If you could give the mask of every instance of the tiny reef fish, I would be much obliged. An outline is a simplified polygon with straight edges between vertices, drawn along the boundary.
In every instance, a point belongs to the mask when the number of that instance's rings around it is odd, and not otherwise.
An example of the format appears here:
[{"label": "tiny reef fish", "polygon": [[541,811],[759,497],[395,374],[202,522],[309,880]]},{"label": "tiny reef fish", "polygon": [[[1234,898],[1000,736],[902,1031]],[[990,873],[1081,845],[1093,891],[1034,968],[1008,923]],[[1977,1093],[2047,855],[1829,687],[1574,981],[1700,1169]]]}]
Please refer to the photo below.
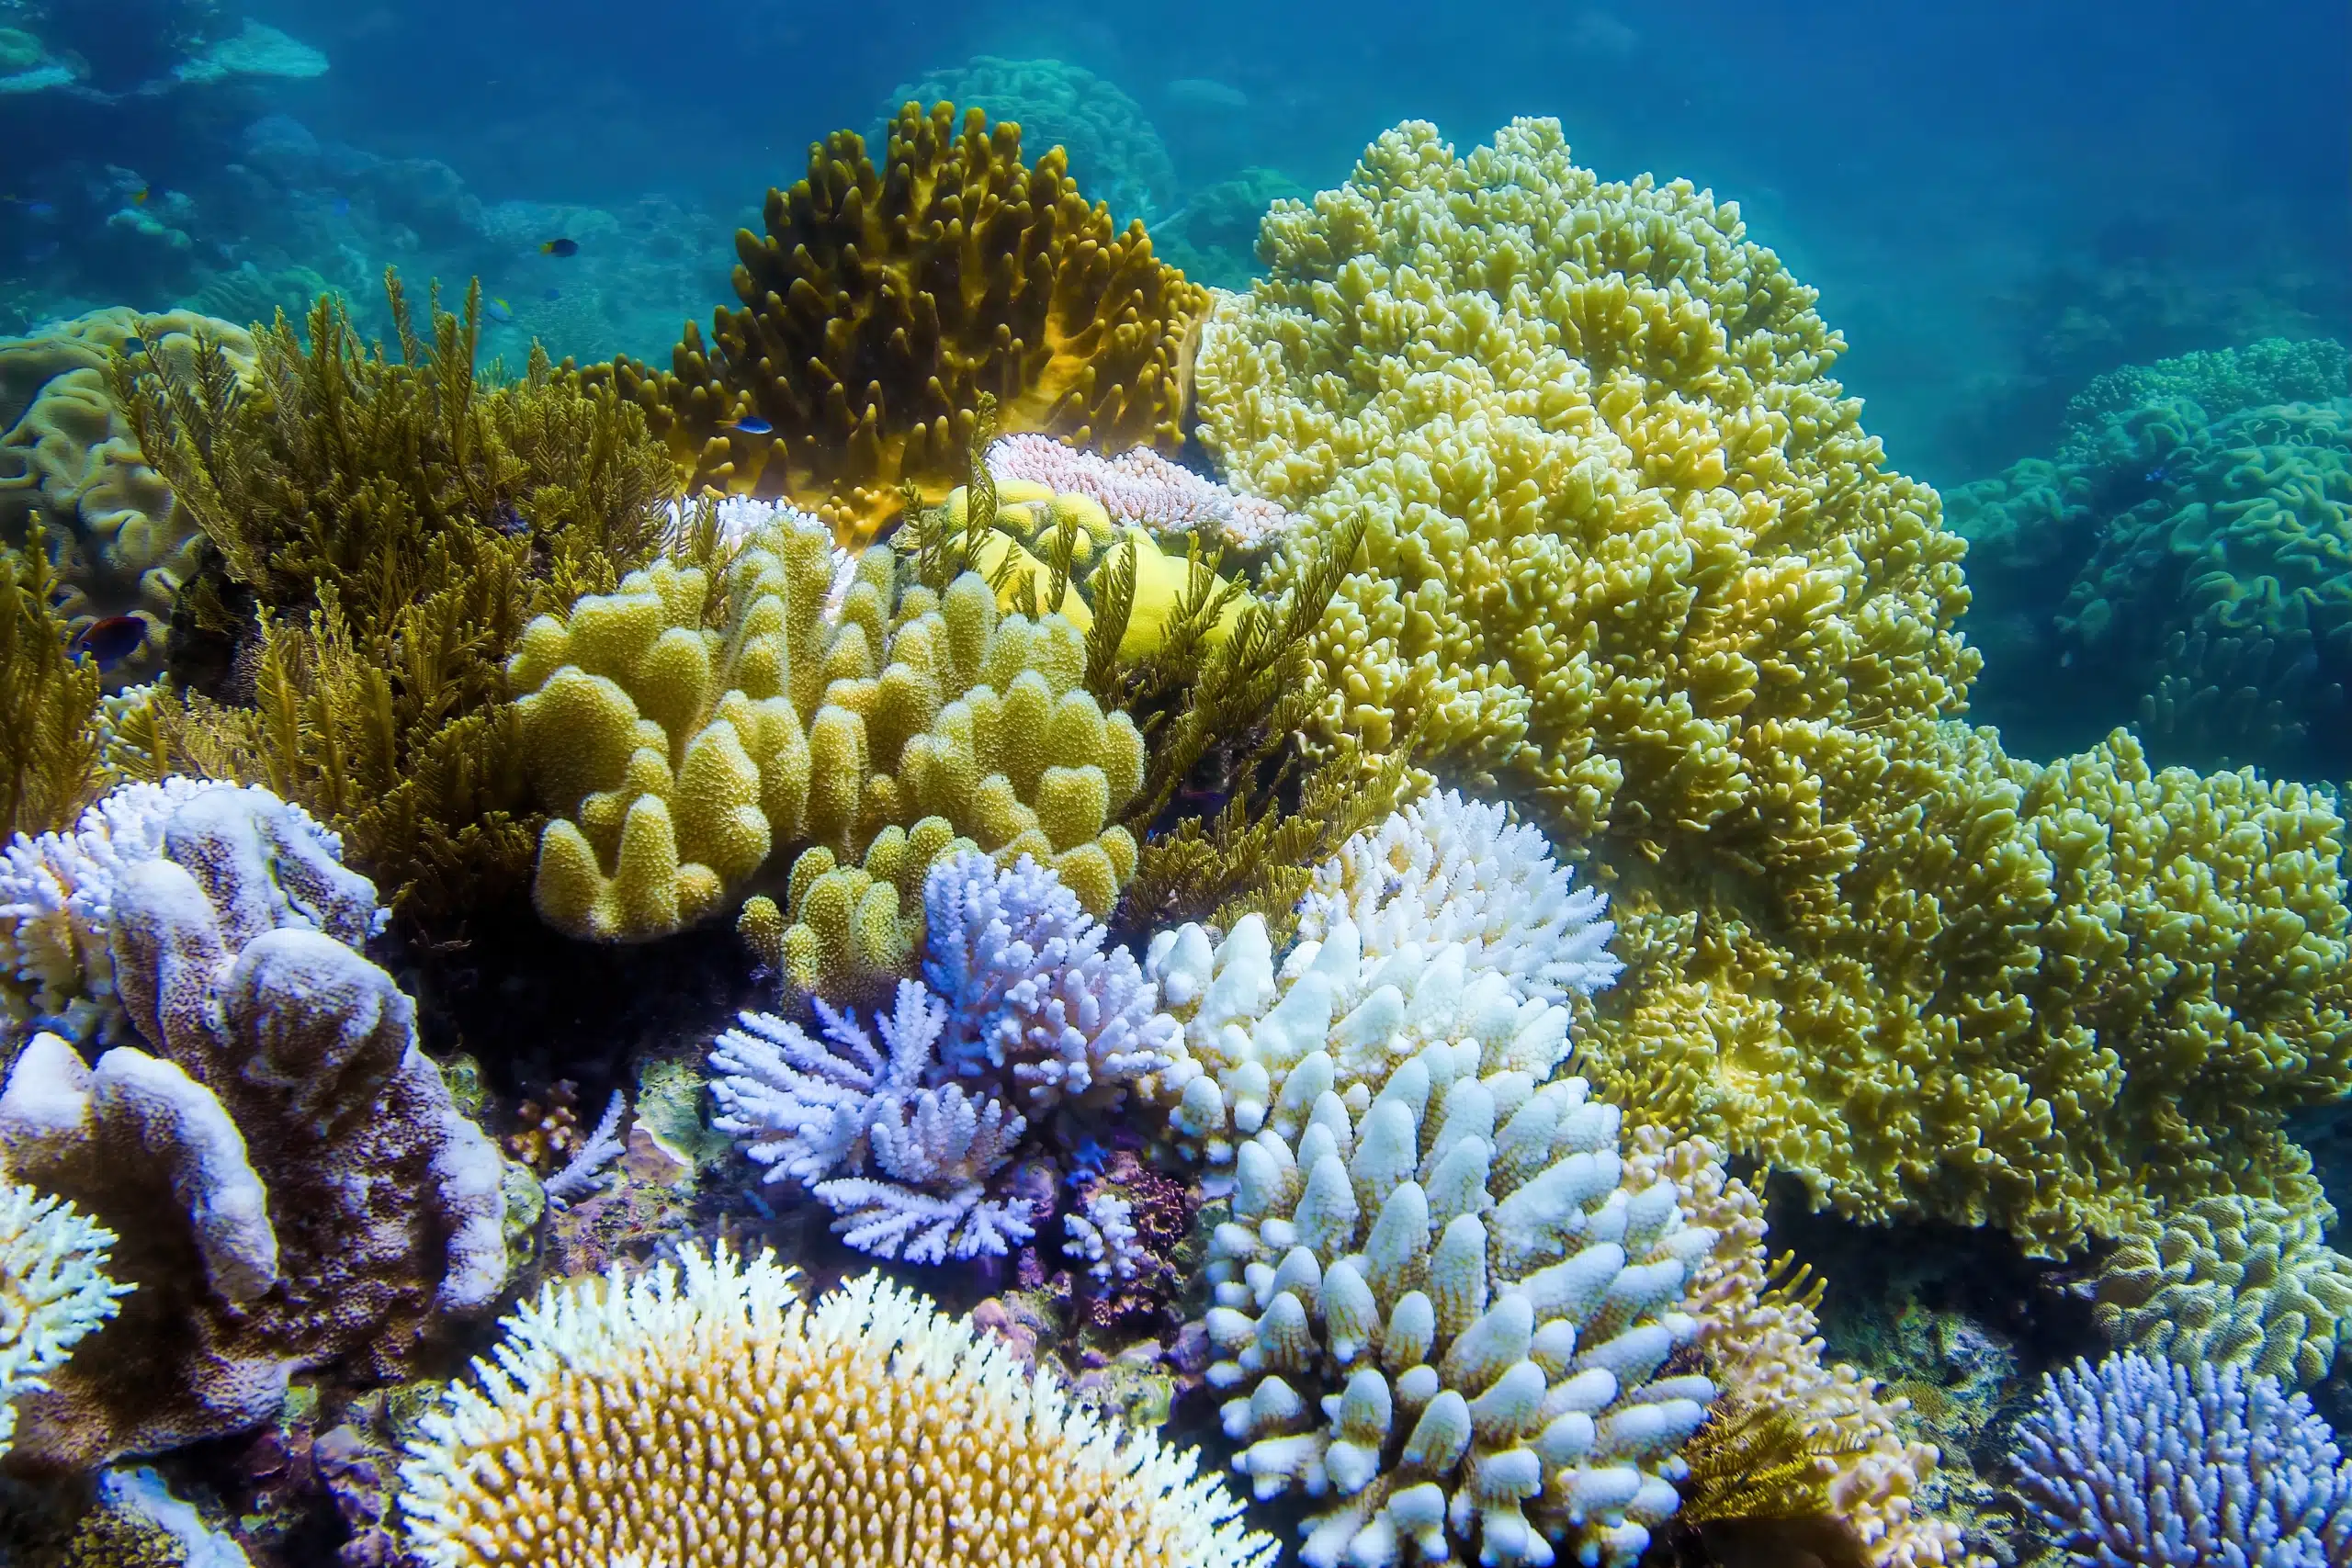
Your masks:
[{"label": "tiny reef fish", "polygon": [[570,257],[578,254],[580,247],[576,241],[567,237],[560,237],[542,243],[539,247],[540,253],[559,257]]},{"label": "tiny reef fish", "polygon": [[151,194],[151,186],[143,185],[130,194],[128,200],[134,206],[143,206],[149,201]]},{"label": "tiny reef fish", "polygon": [[512,322],[514,314],[507,301],[502,297],[493,297],[485,301],[484,311],[492,321],[503,323]]},{"label": "tiny reef fish", "polygon": [[137,615],[125,615],[102,617],[84,627],[72,638],[71,651],[77,656],[86,653],[94,659],[101,670],[110,670],[136,652],[144,643],[148,630],[146,622]]},{"label": "tiny reef fish", "polygon": [[729,423],[726,428],[749,435],[759,436],[772,434],[775,429],[771,423],[756,415],[747,415]]}]

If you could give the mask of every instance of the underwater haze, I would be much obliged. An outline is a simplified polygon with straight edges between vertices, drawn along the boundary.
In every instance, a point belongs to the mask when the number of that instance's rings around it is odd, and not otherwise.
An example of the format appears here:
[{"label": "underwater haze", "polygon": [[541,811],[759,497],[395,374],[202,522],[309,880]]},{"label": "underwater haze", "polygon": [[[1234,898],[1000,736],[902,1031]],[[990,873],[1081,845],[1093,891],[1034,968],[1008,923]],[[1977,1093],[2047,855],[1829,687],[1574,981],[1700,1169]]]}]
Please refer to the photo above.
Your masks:
[{"label": "underwater haze", "polygon": [[1149,1568],[2352,1567],[2352,9],[2333,4],[1073,4],[812,7],[776,0],[0,0],[0,1568],[665,1568],[997,1563]]}]

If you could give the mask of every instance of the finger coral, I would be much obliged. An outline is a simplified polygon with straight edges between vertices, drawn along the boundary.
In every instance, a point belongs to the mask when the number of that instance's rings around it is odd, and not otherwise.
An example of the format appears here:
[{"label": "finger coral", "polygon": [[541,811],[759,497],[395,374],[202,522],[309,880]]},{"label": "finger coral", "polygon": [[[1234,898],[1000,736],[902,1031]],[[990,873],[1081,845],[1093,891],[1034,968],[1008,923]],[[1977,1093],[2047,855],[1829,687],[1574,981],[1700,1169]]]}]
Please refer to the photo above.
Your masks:
[{"label": "finger coral", "polygon": [[19,1459],[73,1468],[234,1431],[276,1413],[293,1371],[344,1360],[363,1376],[400,1377],[435,1323],[487,1308],[506,1280],[501,1161],[415,1045],[413,1006],[387,975],[288,904],[301,879],[272,863],[287,807],[260,792],[216,784],[185,795],[158,836],[165,851],[115,866],[100,921],[115,991],[134,1039],[88,1063],[59,1035],[40,1032],[17,1054],[0,1098],[0,1136],[12,1174],[67,1199],[119,1235],[111,1271],[138,1290],[92,1346],[20,1401]]},{"label": "finger coral", "polygon": [[2190,1364],[2243,1365],[2290,1388],[2314,1385],[2326,1377],[2352,1333],[2352,1261],[2323,1243],[2323,1213],[2233,1195],[2215,1194],[2184,1204],[2127,1235],[2101,1268],[2094,1299],[2097,1320],[2116,1343]]},{"label": "finger coral", "polygon": [[1188,339],[1209,296],[1156,260],[1139,224],[1119,234],[1106,211],[1080,196],[1058,148],[1023,164],[1018,126],[989,125],[977,107],[962,119],[944,102],[928,112],[910,102],[891,122],[885,166],[877,170],[861,137],[844,130],[810,148],[807,178],[766,197],[764,235],[739,231],[734,287],[743,309],[715,311],[709,345],[691,322],[666,374],[626,358],[615,364],[615,384],[642,407],[695,486],[789,499],[822,517],[846,545],[863,545],[903,508],[902,484],[937,502],[962,475],[978,393],[995,395],[1006,431],[1040,431],[1114,449],[1182,444]]},{"label": "finger coral", "polygon": [[682,1266],[550,1287],[510,1319],[499,1352],[426,1423],[402,1472],[410,1548],[433,1568],[608,1568],[621,1561],[684,1568],[906,1561],[942,1565],[1096,1563],[1107,1568],[1258,1568],[1272,1560],[1273,1542],[1232,1522],[1237,1505],[1216,1481],[1195,1477],[1194,1456],[1108,1425],[963,1319],[943,1318],[925,1299],[868,1274],[807,1306],[793,1292],[790,1274],[763,1256],[747,1264],[686,1248]]},{"label": "finger coral", "polygon": [[2352,1469],[2303,1394],[2284,1395],[2276,1381],[2237,1368],[2189,1367],[2132,1352],[2110,1356],[2095,1369],[2084,1361],[2047,1378],[2041,1402],[2019,1427],[2017,1462],[2021,1495],[2072,1562],[2086,1564],[2130,1563],[2166,1568],[2218,1563],[2279,1568],[2352,1562]]},{"label": "finger coral", "polygon": [[1102,914],[1135,865],[1135,841],[1114,818],[1143,780],[1144,742],[1125,714],[1105,712],[1084,689],[1085,642],[1063,616],[1001,615],[988,584],[967,573],[938,593],[919,585],[899,591],[889,549],[868,550],[836,616],[824,612],[833,580],[831,538],[813,524],[779,521],[758,535],[717,581],[703,569],[661,562],[627,579],[616,594],[584,596],[565,619],[544,615],[526,629],[510,666],[529,779],[553,819],[543,835],[535,893],[542,915],[560,931],[603,942],[659,937],[707,916],[774,856],[791,850],[786,964],[804,993],[872,987],[910,941],[899,899],[959,834],[1002,862],[1032,853]]},{"label": "finger coral", "polygon": [[1313,1568],[1372,1568],[1475,1551],[1482,1563],[1551,1564],[1561,1548],[1588,1563],[1631,1564],[1678,1505],[1676,1449],[1700,1427],[1717,1391],[1705,1376],[1658,1376],[1669,1355],[1696,1327],[1678,1307],[1690,1267],[1716,1238],[1684,1225],[1670,1182],[1629,1183],[1617,1150],[1618,1113],[1574,1077],[1537,1084],[1524,1071],[1483,1071],[1476,1043],[1425,1047],[1351,1109],[1325,1087],[1304,1120],[1273,1122],[1238,1147],[1231,1214],[1211,1242],[1210,1384],[1228,1393],[1221,1417],[1260,1497],[1297,1490],[1333,1503],[1307,1522],[1300,1557]]},{"label": "finger coral", "polygon": [[1341,527],[1364,527],[1363,545],[1314,638],[1325,727],[1385,748],[1412,724],[1434,773],[1505,794],[1600,864],[1629,972],[1584,1042],[1584,1068],[1603,1089],[1804,1178],[1816,1198],[1864,1220],[1913,1212],[2006,1227],[2042,1252],[2129,1226],[2162,1194],[2228,1187],[2300,1204],[2311,1186],[2278,1129],[2285,1111],[2338,1095],[2352,1079],[2339,821],[2318,795],[2241,775],[2154,774],[2129,737],[2041,770],[2009,761],[1990,738],[1950,724],[1978,663],[1952,629],[1967,594],[1932,491],[1892,471],[1828,370],[1843,345],[1775,255],[1747,238],[1736,209],[1680,183],[1606,184],[1572,163],[1555,122],[1521,120],[1465,156],[1415,123],[1382,137],[1344,187],[1270,213],[1261,238],[1272,272],[1204,326],[1198,370],[1204,436],[1231,481],[1308,517],[1293,553]]},{"label": "finger coral", "polygon": [[322,298],[301,333],[284,321],[257,334],[251,385],[234,376],[226,351],[207,340],[187,362],[147,357],[118,366],[117,391],[143,449],[210,545],[208,569],[184,588],[174,673],[178,682],[128,715],[122,749],[148,778],[190,771],[266,785],[311,810],[347,838],[354,863],[378,879],[396,911],[442,931],[525,886],[537,832],[502,668],[534,613],[565,610],[583,592],[606,590],[662,543],[671,475],[639,412],[536,356],[522,380],[495,387],[477,378],[478,288],[459,316],[435,309],[416,323],[396,278],[387,276],[397,354],[361,344],[339,299]]},{"label": "finger coral", "polygon": [[65,1363],[75,1344],[119,1312],[119,1299],[133,1287],[118,1284],[104,1272],[116,1237],[62,1201],[28,1187],[0,1182],[0,1457],[8,1453],[17,1418],[13,1401],[23,1394],[47,1389],[44,1376]]},{"label": "finger coral", "polygon": [[150,675],[160,666],[175,592],[196,571],[197,525],[175,502],[165,478],[152,467],[112,387],[108,362],[127,353],[185,370],[194,356],[198,338],[218,344],[232,374],[250,374],[256,348],[250,335],[236,323],[181,310],[149,318],[119,307],[74,318],[31,337],[0,341],[0,532],[6,543],[23,545],[35,521],[45,528],[60,580],[59,609],[76,632],[102,617],[129,615],[146,624],[146,637],[109,671],[115,682]]}]

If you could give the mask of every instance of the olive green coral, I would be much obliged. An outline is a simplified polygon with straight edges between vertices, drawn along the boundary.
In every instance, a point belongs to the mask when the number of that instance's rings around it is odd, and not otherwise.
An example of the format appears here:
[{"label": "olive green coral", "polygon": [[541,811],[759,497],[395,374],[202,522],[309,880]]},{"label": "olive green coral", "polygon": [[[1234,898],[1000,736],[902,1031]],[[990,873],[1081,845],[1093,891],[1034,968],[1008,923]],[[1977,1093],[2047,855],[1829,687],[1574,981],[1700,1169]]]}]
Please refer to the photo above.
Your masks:
[{"label": "olive green coral", "polygon": [[904,482],[936,502],[961,476],[978,393],[996,396],[1007,431],[1043,431],[1112,448],[1182,446],[1189,338],[1209,296],[1157,260],[1139,224],[1122,233],[1079,193],[1058,148],[1023,164],[1019,129],[970,109],[961,123],[944,102],[928,111],[908,103],[890,124],[886,165],[877,170],[861,137],[844,130],[810,148],[808,177],[765,199],[765,235],[739,231],[734,287],[743,308],[715,312],[710,344],[691,322],[666,374],[624,357],[613,368],[616,386],[640,404],[694,484],[790,500],[821,516],[846,544],[862,545],[901,511]]},{"label": "olive green coral", "polygon": [[[535,894],[543,917],[568,933],[603,942],[655,938],[704,919],[787,847],[803,852],[791,864],[792,914],[809,935],[785,934],[786,953],[883,954],[910,934],[883,929],[884,910],[958,834],[1001,858],[1033,852],[1101,914],[1136,867],[1135,840],[1114,819],[1144,779],[1144,740],[1125,713],[1106,714],[1084,687],[1086,642],[1066,617],[1002,615],[986,581],[965,572],[940,594],[920,585],[898,589],[893,552],[878,546],[864,555],[836,614],[825,605],[834,577],[831,535],[809,520],[783,517],[756,535],[722,576],[663,561],[526,629],[509,669],[531,781],[552,817],[542,840]],[[835,903],[857,911],[854,920],[831,919]]]},{"label": "olive green coral", "polygon": [[93,721],[101,702],[101,676],[95,660],[72,656],[70,628],[57,606],[63,593],[37,525],[24,552],[0,546],[0,835],[40,834],[62,828],[97,794],[101,777],[99,747]]}]

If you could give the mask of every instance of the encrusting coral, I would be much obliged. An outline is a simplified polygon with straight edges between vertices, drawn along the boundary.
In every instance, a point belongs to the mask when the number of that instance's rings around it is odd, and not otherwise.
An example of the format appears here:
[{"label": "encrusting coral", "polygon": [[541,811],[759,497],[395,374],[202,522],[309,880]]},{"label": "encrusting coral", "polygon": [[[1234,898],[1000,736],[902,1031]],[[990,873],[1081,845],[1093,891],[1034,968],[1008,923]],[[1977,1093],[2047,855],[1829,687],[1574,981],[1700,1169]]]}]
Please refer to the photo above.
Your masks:
[{"label": "encrusting coral", "polygon": [[75,318],[31,337],[0,341],[0,540],[22,547],[35,524],[44,528],[59,578],[58,607],[76,632],[103,617],[127,615],[145,623],[145,637],[109,664],[114,682],[141,678],[160,667],[175,592],[196,571],[197,526],[145,456],[112,386],[108,363],[127,352],[185,370],[200,339],[216,343],[234,374],[250,374],[256,348],[250,334],[236,323],[183,310],[149,317],[119,306]]},{"label": "encrusting coral", "polygon": [[844,130],[810,148],[807,178],[766,197],[764,235],[739,231],[734,287],[743,309],[715,311],[709,345],[691,322],[666,374],[624,357],[614,365],[615,385],[642,407],[695,486],[787,498],[819,514],[846,545],[862,546],[903,508],[906,483],[937,502],[962,474],[978,393],[995,396],[1006,431],[1042,431],[1110,449],[1182,445],[1188,341],[1209,295],[1156,260],[1139,224],[1117,233],[1105,209],[1087,205],[1055,149],[1024,164],[1019,130],[971,109],[961,121],[945,103],[926,112],[910,102],[890,123],[886,165],[877,171],[861,137]]},{"label": "encrusting coral", "polygon": [[1144,741],[1125,713],[1106,714],[1084,687],[1086,643],[1065,616],[1000,615],[995,594],[977,574],[961,574],[940,593],[919,584],[899,591],[891,550],[867,550],[836,616],[824,610],[834,580],[830,536],[808,521],[776,521],[756,535],[719,577],[664,561],[526,629],[507,673],[518,701],[528,775],[552,818],[542,839],[535,897],[545,919],[571,934],[605,941],[656,938],[706,917],[763,866],[790,848],[787,976],[807,995],[883,991],[911,945],[899,900],[958,835],[1004,861],[1034,853],[1101,915],[1135,868],[1136,843],[1114,818],[1144,781]]},{"label": "encrusting coral", "polygon": [[0,1458],[9,1451],[17,1421],[14,1401],[20,1395],[48,1388],[44,1376],[65,1363],[75,1344],[119,1312],[119,1299],[134,1287],[116,1283],[104,1270],[117,1237],[59,1199],[28,1187],[6,1183],[6,1167],[0,1167]]},{"label": "encrusting coral", "polygon": [[1503,793],[1592,857],[1619,923],[1628,976],[1585,1040],[1584,1068],[1602,1089],[1804,1178],[1815,1197],[1863,1220],[1916,1212],[2005,1227],[2044,1252],[2132,1224],[2158,1195],[2233,1187],[2298,1206],[2316,1195],[2280,1119],[2352,1083],[2339,821],[2320,796],[2242,775],[2152,774],[2130,738],[2040,770],[2008,761],[1990,736],[1950,724],[1978,663],[1952,629],[1967,594],[1932,491],[1891,471],[1828,368],[1843,346],[1774,254],[1747,238],[1736,209],[1680,183],[1606,184],[1571,162],[1555,122],[1521,120],[1464,156],[1417,122],[1383,136],[1344,187],[1270,213],[1261,237],[1272,273],[1206,323],[1197,369],[1204,439],[1232,483],[1306,515],[1295,555],[1340,527],[1365,527],[1363,546],[1314,639],[1325,728],[1384,748],[1412,725],[1432,772]]},{"label": "encrusting coral", "polygon": [[2216,1193],[2174,1208],[2128,1235],[2102,1265],[2093,1302],[2098,1324],[2119,1346],[2167,1355],[2184,1363],[2245,1366],[2255,1374],[2277,1379],[2290,1388],[2312,1385],[2325,1378],[2352,1334],[2352,1260],[2324,1244],[2324,1214],[2260,1200]]},{"label": "encrusting coral", "polygon": [[[20,1396],[17,1461],[77,1469],[124,1452],[152,1452],[242,1428],[277,1412],[292,1371],[341,1360],[367,1377],[401,1377],[436,1323],[487,1309],[507,1278],[501,1160],[415,1045],[413,1005],[387,976],[288,900],[304,884],[284,871],[289,808],[263,791],[217,784],[184,792],[130,785],[167,818],[149,840],[162,851],[113,866],[104,908],[89,916],[102,930],[114,990],[138,1043],[116,1045],[91,1065],[57,1033],[38,1032],[17,1055],[0,1098],[0,1138],[12,1174],[67,1199],[119,1236],[109,1270],[136,1288],[120,1313],[38,1392]],[[364,880],[339,868],[338,892],[372,915],[375,898]]]},{"label": "encrusting coral", "polygon": [[[394,910],[441,931],[524,886],[537,834],[502,667],[531,617],[605,589],[678,532],[663,511],[672,475],[637,411],[536,355],[522,380],[495,386],[476,378],[480,289],[469,292],[462,316],[432,309],[422,339],[396,277],[386,276],[399,353],[371,352],[356,338],[341,300],[322,297],[301,333],[284,321],[257,333],[251,384],[235,377],[226,353],[204,340],[190,361],[126,360],[117,366],[117,390],[144,450],[209,542],[205,568],[182,592],[173,657],[175,685],[125,711],[117,728],[120,761],[138,777],[193,771],[264,785],[304,806],[348,838],[353,863],[379,880]],[[680,546],[717,547],[706,517]]]},{"label": "encrusting coral", "polygon": [[425,1426],[402,1470],[410,1547],[432,1568],[605,1568],[626,1562],[673,1568],[748,1568],[774,1563],[1085,1564],[1112,1568],[1258,1568],[1272,1562],[1275,1543],[1231,1521],[1238,1506],[1218,1482],[1195,1476],[1195,1456],[1110,1426],[965,1320],[942,1317],[924,1298],[868,1274],[807,1305],[794,1292],[791,1274],[763,1255],[744,1265],[687,1247],[678,1267],[552,1286],[511,1318],[499,1349]]}]

